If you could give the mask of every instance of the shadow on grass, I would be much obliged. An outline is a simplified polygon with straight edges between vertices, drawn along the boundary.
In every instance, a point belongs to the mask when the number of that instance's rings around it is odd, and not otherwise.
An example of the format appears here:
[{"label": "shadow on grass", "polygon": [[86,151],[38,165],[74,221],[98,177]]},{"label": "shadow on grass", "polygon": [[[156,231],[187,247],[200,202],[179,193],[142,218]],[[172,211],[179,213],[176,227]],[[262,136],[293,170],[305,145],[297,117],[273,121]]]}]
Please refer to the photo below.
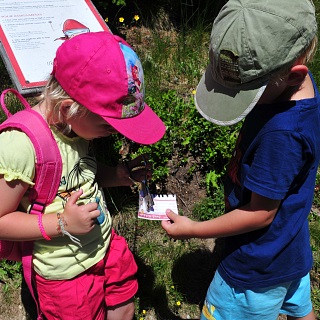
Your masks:
[{"label": "shadow on grass", "polygon": [[138,266],[138,272],[137,276],[139,285],[139,289],[137,295],[139,299],[139,313],[141,314],[143,310],[154,309],[158,320],[169,320],[182,319],[171,311],[169,307],[167,298],[165,285],[156,287],[154,287],[154,283],[155,277],[153,269],[145,264],[142,259],[135,255],[136,262]]},{"label": "shadow on grass", "polygon": [[184,297],[189,304],[198,304],[201,311],[207,291],[215,272],[216,268],[216,257],[215,253],[207,249],[199,249],[184,255],[174,263],[172,274],[172,278],[176,288]]},{"label": "shadow on grass", "polygon": [[[220,260],[222,247],[221,241],[216,241],[215,249],[213,251],[201,248],[185,254],[174,262],[171,275],[176,290],[182,294],[187,303],[199,306],[199,312],[201,312],[207,290],[210,284]],[[136,256],[136,261],[138,265],[138,274],[139,290],[137,296],[139,299],[139,314],[143,310],[154,309],[158,320],[174,320],[182,318],[174,313],[169,307],[165,284],[154,288],[154,281],[155,277],[154,272],[151,267],[145,265],[140,258]]]}]

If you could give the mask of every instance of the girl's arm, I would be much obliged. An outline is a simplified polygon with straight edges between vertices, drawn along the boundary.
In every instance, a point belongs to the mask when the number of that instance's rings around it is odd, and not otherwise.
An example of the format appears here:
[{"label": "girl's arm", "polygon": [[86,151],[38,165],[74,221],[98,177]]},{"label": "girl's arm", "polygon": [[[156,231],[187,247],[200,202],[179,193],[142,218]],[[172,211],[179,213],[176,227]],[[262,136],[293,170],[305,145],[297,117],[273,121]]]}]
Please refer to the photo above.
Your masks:
[{"label": "girl's arm", "polygon": [[[13,240],[19,239],[24,240],[33,240],[40,239],[43,238],[39,229],[36,215],[29,215],[24,212],[18,211],[17,209],[23,196],[29,187],[29,185],[19,180],[16,180],[8,182],[2,177],[0,180],[0,200],[2,204],[0,207],[0,239]],[[46,230],[49,236],[57,235],[57,231],[53,232],[50,232],[49,225],[46,225]],[[54,224],[53,220],[51,224]]]},{"label": "girl's arm", "polygon": [[[0,239],[7,240],[16,240],[21,241],[42,239],[43,237],[40,231],[38,221],[38,216],[17,210],[20,202],[23,196],[29,187],[29,185],[19,180],[8,182],[0,175],[0,225]],[[82,190],[73,193],[68,201],[62,214],[67,224],[65,229],[73,235],[87,233],[93,229],[95,225],[95,218],[99,216],[100,212],[97,208],[98,204],[94,202],[79,206],[75,203],[82,194]],[[60,236],[57,230],[58,220],[56,214],[42,214],[42,222],[45,232],[50,238]]]},{"label": "girl's arm", "polygon": [[235,235],[245,233],[263,228],[271,224],[276,214],[280,204],[280,200],[272,200],[252,192],[251,200],[248,204],[211,220],[200,222],[193,221],[186,217],[176,215],[170,210],[168,210],[167,214],[170,219],[169,221],[162,221],[162,226],[170,237],[177,239],[200,238],[216,238]]},{"label": "girl's arm", "polygon": [[97,175],[96,176],[99,187],[108,187],[125,186],[129,186],[133,184],[132,180],[130,180],[129,175],[130,177],[129,171],[124,164],[120,163],[115,167],[104,165],[106,164],[98,163]]},{"label": "girl's arm", "polygon": [[130,186],[134,184],[134,182],[140,182],[143,180],[150,180],[152,175],[151,172],[151,164],[147,160],[146,156],[141,155],[136,158],[132,160],[125,162],[120,163],[115,167],[105,165],[101,163],[98,163],[97,174],[97,181],[99,186],[103,187]]}]

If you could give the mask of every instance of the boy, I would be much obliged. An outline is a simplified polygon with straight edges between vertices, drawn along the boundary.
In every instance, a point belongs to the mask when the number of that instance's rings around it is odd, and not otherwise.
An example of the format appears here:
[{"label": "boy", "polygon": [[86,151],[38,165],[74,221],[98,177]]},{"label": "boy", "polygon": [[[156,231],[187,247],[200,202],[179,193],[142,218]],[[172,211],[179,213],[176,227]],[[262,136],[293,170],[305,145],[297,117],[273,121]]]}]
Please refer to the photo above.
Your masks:
[{"label": "boy", "polygon": [[201,319],[238,319],[276,320],[280,312],[286,314],[289,319],[315,320],[310,297],[310,279],[309,272],[312,266],[312,254],[309,242],[308,217],[312,204],[315,181],[320,155],[320,136],[319,93],[306,65],[314,54],[317,42],[317,26],[313,4],[308,0],[229,0],[221,10],[213,24],[209,54],[210,62],[198,86],[195,101],[198,111],[208,120],[219,125],[231,125],[246,117],[239,136],[235,151],[229,165],[225,184],[226,214],[208,221],[196,222],[166,210],[170,221],[163,221],[162,226],[170,237],[178,239],[195,238],[216,238],[225,237],[225,247],[222,260],[207,293]]}]

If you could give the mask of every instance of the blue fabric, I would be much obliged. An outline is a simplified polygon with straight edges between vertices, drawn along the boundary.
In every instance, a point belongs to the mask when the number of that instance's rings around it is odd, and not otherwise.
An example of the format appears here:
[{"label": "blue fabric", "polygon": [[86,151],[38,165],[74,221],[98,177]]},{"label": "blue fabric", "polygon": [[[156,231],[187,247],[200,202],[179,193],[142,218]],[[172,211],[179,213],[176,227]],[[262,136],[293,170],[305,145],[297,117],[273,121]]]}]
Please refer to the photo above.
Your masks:
[{"label": "blue fabric", "polygon": [[308,216],[312,205],[315,181],[320,155],[320,115],[319,110],[320,100],[318,91],[312,78],[315,92],[315,98],[268,105],[257,105],[246,118],[240,133],[235,152],[229,166],[227,179],[225,185],[226,199],[226,210],[229,211],[248,203],[253,192],[271,199],[281,200],[281,204],[272,224],[263,229],[237,236],[227,237],[225,243],[224,257],[219,267],[220,274],[229,284],[246,288],[262,288],[301,278],[309,272],[312,266],[312,254],[309,241]]},{"label": "blue fabric", "polygon": [[265,288],[259,288],[252,290],[246,290],[239,287],[230,287],[221,277],[217,271],[209,288],[200,319],[203,320],[246,320],[250,319],[271,320],[277,319],[279,314],[286,314],[295,317],[303,317],[309,314],[312,310],[312,306],[310,296],[310,278],[309,274],[301,279],[287,282]]}]

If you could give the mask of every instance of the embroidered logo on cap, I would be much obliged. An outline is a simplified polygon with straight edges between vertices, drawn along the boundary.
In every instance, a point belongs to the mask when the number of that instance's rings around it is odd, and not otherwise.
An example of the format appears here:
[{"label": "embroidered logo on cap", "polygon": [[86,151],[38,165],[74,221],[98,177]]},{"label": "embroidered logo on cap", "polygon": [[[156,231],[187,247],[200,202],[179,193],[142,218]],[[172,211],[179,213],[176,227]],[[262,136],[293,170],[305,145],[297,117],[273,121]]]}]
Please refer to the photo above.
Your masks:
[{"label": "embroidered logo on cap", "polygon": [[229,50],[222,50],[220,51],[219,60],[219,64],[218,62],[220,74],[222,78],[224,81],[236,84],[241,84],[240,74],[239,63],[239,56],[237,55],[233,52]]}]

